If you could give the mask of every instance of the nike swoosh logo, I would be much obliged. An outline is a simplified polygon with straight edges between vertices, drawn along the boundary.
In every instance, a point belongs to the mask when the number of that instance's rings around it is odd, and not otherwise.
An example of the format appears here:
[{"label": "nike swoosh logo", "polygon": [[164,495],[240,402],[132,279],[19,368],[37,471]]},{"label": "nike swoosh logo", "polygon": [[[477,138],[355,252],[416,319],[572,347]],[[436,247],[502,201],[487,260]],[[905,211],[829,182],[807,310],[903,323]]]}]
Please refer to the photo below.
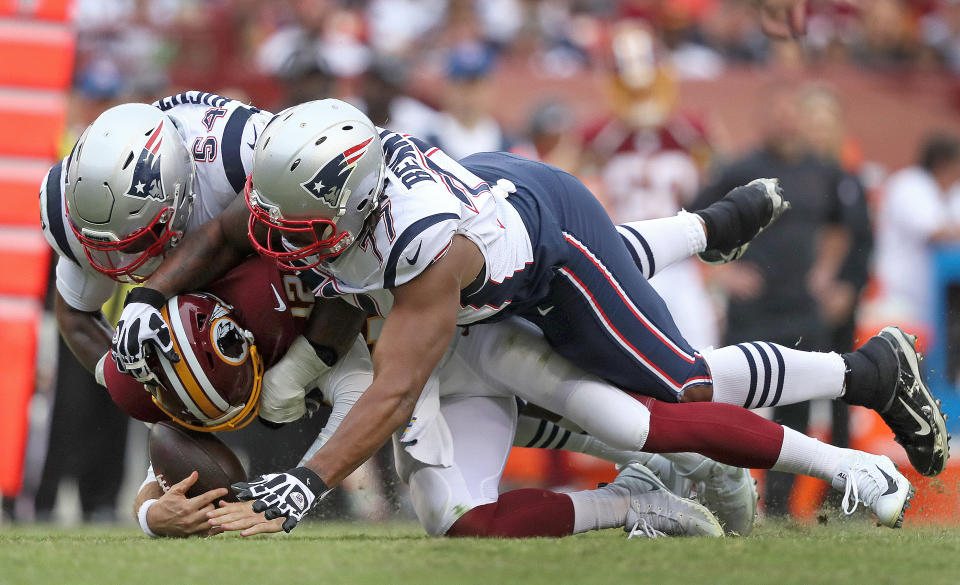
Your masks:
[{"label": "nike swoosh logo", "polygon": [[536,308],[538,312],[541,316],[545,316],[549,313],[554,309],[554,306],[550,306],[549,308],[543,309],[539,307]]},{"label": "nike swoosh logo", "polygon": [[275,311],[282,312],[286,310],[286,304],[282,298],[273,284],[271,284],[271,288],[277,300],[278,304],[274,309]]},{"label": "nike swoosh logo", "polygon": [[877,466],[877,468],[887,481],[887,491],[882,494],[882,496],[888,495],[896,492],[898,488],[896,483],[891,476],[886,473],[883,469]]},{"label": "nike swoosh logo", "polygon": [[258,130],[256,126],[255,125],[253,129],[254,133],[253,142],[247,144],[251,149],[252,151],[255,147],[255,146],[258,134]]},{"label": "nike swoosh logo", "polygon": [[920,426],[920,430],[913,433],[918,436],[924,436],[930,434],[931,428],[928,422],[922,418],[922,417],[906,404],[902,397],[898,398],[898,399],[907,411],[915,420]]},{"label": "nike swoosh logo", "polygon": [[416,251],[412,258],[410,257],[404,257],[410,265],[414,265],[417,261],[421,250],[422,244],[421,240]]}]

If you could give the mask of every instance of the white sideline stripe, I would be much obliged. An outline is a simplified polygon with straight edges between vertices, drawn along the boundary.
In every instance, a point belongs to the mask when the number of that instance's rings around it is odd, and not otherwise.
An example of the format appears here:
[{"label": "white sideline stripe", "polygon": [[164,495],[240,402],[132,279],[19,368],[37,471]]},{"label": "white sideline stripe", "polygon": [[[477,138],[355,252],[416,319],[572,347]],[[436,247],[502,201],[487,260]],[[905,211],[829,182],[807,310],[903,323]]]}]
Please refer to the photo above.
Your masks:
[{"label": "white sideline stripe", "polygon": [[644,365],[651,372],[676,391],[680,392],[682,388],[663,375],[655,368],[645,358],[624,342],[620,335],[611,327],[608,321],[594,302],[591,296],[569,272],[566,268],[562,268],[559,272],[563,273],[574,286],[583,293],[584,298],[594,311],[601,322],[610,334],[610,336],[638,361]]},{"label": "white sideline stripe", "polygon": [[614,285],[622,298],[629,306],[635,315],[639,316],[640,320],[666,344],[672,348],[678,355],[686,357],[687,361],[694,363],[696,358],[686,352],[674,343],[669,337],[661,331],[651,322],[647,318],[642,311],[639,310],[604,264],[581,242],[571,234],[563,232],[564,236],[589,257],[604,273],[608,281]]},{"label": "white sideline stripe", "polygon": [[198,407],[183,386],[180,380],[172,366],[166,358],[160,356],[159,360],[168,380],[181,401],[194,416],[199,420],[207,420],[208,418]]},{"label": "white sideline stripe", "polygon": [[[223,412],[229,411],[231,406],[225,402],[210,382],[192,350],[182,349],[190,345],[184,342],[188,339],[180,315],[176,296],[168,300],[168,312],[174,333],[180,341],[181,353],[198,382],[205,395],[210,399],[213,404]],[[203,419],[209,418],[204,415]]]}]

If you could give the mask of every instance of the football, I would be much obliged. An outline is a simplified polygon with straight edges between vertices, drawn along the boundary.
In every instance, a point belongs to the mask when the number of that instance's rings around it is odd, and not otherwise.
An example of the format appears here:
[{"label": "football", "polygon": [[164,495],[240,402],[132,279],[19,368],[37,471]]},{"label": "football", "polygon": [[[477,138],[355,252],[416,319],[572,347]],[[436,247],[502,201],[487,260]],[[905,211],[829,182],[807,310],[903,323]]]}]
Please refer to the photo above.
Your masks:
[{"label": "football", "polygon": [[[199,475],[198,480],[187,492],[187,497],[194,497],[212,489],[223,487],[227,488],[234,483],[247,480],[247,476],[242,464],[234,452],[222,441],[212,434],[190,430],[168,421],[154,424],[149,437],[149,450],[154,471],[162,488],[166,491],[172,486],[189,476],[192,471],[197,471]],[[232,491],[224,500],[229,501],[236,501]]]}]

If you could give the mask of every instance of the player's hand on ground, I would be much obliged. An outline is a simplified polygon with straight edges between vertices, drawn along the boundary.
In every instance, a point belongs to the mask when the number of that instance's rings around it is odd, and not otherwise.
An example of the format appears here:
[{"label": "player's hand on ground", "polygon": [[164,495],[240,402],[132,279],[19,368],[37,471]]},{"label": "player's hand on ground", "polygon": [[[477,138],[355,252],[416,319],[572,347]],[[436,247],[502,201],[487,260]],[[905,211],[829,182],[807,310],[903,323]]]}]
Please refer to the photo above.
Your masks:
[{"label": "player's hand on ground", "polygon": [[284,518],[282,529],[289,533],[309,511],[329,490],[327,486],[316,473],[305,467],[298,467],[283,473],[265,474],[250,482],[240,482],[230,486],[239,499],[245,501],[255,500],[252,507],[253,512],[263,512],[266,520]]},{"label": "player's hand on ground", "polygon": [[284,518],[266,519],[264,513],[253,512],[252,502],[231,502],[221,501],[218,508],[206,513],[211,530],[226,531],[241,531],[241,536],[251,536],[256,534],[281,532],[283,529]]},{"label": "player's hand on ground", "polygon": [[147,350],[157,350],[173,363],[179,361],[179,357],[173,346],[172,336],[167,325],[158,309],[164,302],[162,294],[155,290],[144,288],[135,288],[128,294],[123,311],[118,322],[111,345],[112,355],[119,371],[130,375],[142,383],[156,382],[156,378],[148,368],[146,362]]},{"label": "player's hand on ground", "polygon": [[195,470],[186,478],[173,486],[150,507],[147,513],[147,522],[151,531],[160,536],[175,537],[184,537],[194,535],[209,535],[212,530],[206,514],[214,510],[213,502],[229,493],[226,488],[217,488],[191,498],[186,497],[186,493],[199,477]]}]

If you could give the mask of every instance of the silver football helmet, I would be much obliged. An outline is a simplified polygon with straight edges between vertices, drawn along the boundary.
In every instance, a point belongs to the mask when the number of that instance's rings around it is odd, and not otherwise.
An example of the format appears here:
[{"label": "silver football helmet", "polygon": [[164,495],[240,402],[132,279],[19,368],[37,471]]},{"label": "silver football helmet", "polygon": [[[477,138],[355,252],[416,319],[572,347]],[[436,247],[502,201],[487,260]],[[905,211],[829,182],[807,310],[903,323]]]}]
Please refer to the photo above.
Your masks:
[{"label": "silver football helmet", "polygon": [[252,172],[247,181],[245,196],[250,209],[249,238],[258,252],[276,260],[281,267],[290,270],[301,270],[314,267],[324,260],[339,255],[356,240],[367,218],[375,208],[385,178],[385,165],[378,129],[360,110],[340,100],[327,99],[305,103],[280,112],[271,120],[258,139],[254,153]]},{"label": "silver football helmet", "polygon": [[95,269],[119,281],[143,281],[155,270],[166,250],[179,242],[189,217],[195,195],[195,164],[174,119],[148,104],[130,103],[111,108],[102,113],[82,134],[68,158],[65,188],[66,204],[72,230],[83,246],[88,260]]}]

